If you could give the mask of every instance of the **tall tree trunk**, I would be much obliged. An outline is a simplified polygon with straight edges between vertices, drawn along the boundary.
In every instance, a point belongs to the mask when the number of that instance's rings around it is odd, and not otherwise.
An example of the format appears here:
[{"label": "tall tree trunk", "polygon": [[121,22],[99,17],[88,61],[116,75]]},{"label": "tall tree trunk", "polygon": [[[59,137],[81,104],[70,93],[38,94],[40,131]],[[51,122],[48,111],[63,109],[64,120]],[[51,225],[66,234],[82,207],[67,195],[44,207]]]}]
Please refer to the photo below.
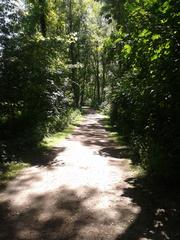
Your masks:
[{"label": "tall tree trunk", "polygon": [[105,99],[105,91],[104,91],[106,83],[106,61],[104,56],[102,59],[102,86],[101,90],[102,88],[101,93],[101,100],[104,101]]},{"label": "tall tree trunk", "polygon": [[[75,47],[75,43],[73,42],[71,43],[70,44],[70,49],[69,49],[71,65],[72,69],[71,70],[71,75],[72,89],[74,97],[74,105],[77,109],[79,107],[80,103],[80,91],[79,84],[77,80],[77,69],[75,67],[76,62]],[[73,33],[73,21],[72,4],[72,0],[69,0],[69,32],[70,34]]]},{"label": "tall tree trunk", "polygon": [[83,82],[82,81],[81,95],[81,107],[84,103],[84,97],[85,93],[86,79],[87,71],[86,66],[84,70],[84,75],[82,80]]},{"label": "tall tree trunk", "polygon": [[94,79],[94,83],[93,94],[93,102],[95,103],[97,99],[96,98],[96,92],[97,86],[96,88],[97,83],[96,79]]},{"label": "tall tree trunk", "polygon": [[97,49],[96,62],[96,78],[97,92],[97,101],[99,105],[100,102],[100,84],[99,69],[99,55],[98,46],[99,46],[97,41],[97,47],[96,45]]}]

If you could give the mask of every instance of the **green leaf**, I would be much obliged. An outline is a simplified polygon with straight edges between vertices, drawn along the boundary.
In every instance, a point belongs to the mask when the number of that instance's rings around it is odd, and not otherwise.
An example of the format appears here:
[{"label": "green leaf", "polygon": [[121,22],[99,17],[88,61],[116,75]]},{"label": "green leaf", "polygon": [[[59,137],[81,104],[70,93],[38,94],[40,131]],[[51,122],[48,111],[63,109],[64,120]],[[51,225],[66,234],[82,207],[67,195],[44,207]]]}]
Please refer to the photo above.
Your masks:
[{"label": "green leaf", "polygon": [[132,49],[130,45],[129,44],[125,44],[123,50],[124,53],[128,55],[129,54],[130,54]]},{"label": "green leaf", "polygon": [[152,32],[147,29],[144,29],[139,35],[139,37],[146,37],[150,35],[151,33]]},{"label": "green leaf", "polygon": [[152,37],[152,39],[153,41],[159,39],[161,37],[160,34],[154,34]]}]

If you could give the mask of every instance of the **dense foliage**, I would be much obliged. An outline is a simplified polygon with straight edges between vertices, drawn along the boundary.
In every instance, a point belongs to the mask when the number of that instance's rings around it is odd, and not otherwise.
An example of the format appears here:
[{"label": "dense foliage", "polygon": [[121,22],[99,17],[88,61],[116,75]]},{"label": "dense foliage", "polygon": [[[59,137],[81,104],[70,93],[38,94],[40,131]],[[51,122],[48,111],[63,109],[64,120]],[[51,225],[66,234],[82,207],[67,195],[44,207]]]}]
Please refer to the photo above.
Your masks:
[{"label": "dense foliage", "polygon": [[112,98],[111,119],[113,124],[116,124],[121,134],[124,134],[140,155],[141,163],[152,173],[161,176],[168,177],[177,175],[180,168],[179,155],[180,157],[180,150],[179,146],[180,140],[180,129],[179,125],[180,121],[180,57],[179,32],[180,24],[179,20],[180,14],[180,2],[172,0],[162,1],[137,0],[135,1],[115,1],[107,0],[104,9],[108,18],[113,17],[116,21],[117,30],[113,32],[112,36],[105,42],[104,49],[108,51],[109,69],[109,73],[112,77],[112,92],[109,96]]},{"label": "dense foliage", "polygon": [[[68,102],[64,97],[68,90],[65,85],[58,71],[63,68],[63,64],[58,59],[59,57],[63,58],[64,53],[61,49],[60,43],[63,41],[52,37],[44,38],[42,34],[37,30],[34,29],[35,25],[34,21],[36,21],[31,13],[32,8],[28,14],[22,10],[20,11],[18,7],[10,1],[7,5],[6,1],[1,4],[2,10],[2,35],[3,41],[1,41],[2,60],[1,63],[1,85],[0,89],[1,103],[1,122],[7,124],[8,128],[12,125],[13,128],[17,128],[20,123],[21,130],[23,127],[23,123],[25,129],[29,128],[33,129],[42,128],[45,122],[50,122],[51,118],[61,114],[67,111]],[[13,12],[14,16],[11,15]]]},{"label": "dense foliage", "polygon": [[100,31],[98,27],[102,18],[99,14],[100,9],[99,4],[92,1],[76,1],[70,0],[65,3],[64,1],[46,1],[30,0],[18,2],[1,0],[0,5],[1,10],[0,13],[1,28],[0,43],[1,58],[0,87],[0,113],[1,131],[7,136],[7,129],[11,130],[21,131],[29,129],[29,133],[33,131],[40,139],[42,135],[48,132],[62,129],[66,123],[66,120],[71,108],[80,107],[86,99],[93,97],[94,101],[99,97],[99,88],[93,86],[99,84],[99,74],[97,74],[99,61],[96,56],[98,51],[96,45],[98,35]]}]

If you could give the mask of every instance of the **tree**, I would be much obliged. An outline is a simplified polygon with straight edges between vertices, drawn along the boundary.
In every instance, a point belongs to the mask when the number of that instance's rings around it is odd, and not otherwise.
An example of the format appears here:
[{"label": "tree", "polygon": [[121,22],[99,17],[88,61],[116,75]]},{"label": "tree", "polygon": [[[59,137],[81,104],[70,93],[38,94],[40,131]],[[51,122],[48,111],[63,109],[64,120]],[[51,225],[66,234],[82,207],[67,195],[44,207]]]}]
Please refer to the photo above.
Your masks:
[{"label": "tree", "polygon": [[176,169],[179,169],[179,164],[177,160],[179,157],[178,143],[179,135],[176,131],[179,127],[177,123],[179,114],[179,97],[175,94],[179,89],[177,63],[179,64],[179,48],[177,44],[179,32],[178,13],[178,5],[179,1],[163,1],[165,2],[143,0],[134,2],[128,1],[121,1],[121,8],[117,8],[118,1],[113,5],[114,1],[106,0],[105,12],[109,8],[107,18],[113,17],[117,23],[117,29],[106,43],[106,52],[109,48],[109,56],[114,65],[109,67],[109,75],[113,76],[112,80],[114,87],[111,96],[112,109],[111,116],[112,122],[118,126],[119,130],[125,134],[136,149],[144,166],[152,173],[160,176],[169,177],[172,173],[177,174]]}]

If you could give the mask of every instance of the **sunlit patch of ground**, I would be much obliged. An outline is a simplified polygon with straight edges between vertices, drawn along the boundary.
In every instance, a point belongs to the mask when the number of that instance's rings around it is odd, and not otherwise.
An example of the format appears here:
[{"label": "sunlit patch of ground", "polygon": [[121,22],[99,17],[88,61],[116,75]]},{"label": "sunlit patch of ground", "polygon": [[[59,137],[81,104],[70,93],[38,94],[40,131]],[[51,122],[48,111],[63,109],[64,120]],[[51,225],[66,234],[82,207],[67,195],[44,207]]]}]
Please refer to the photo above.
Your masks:
[{"label": "sunlit patch of ground", "polygon": [[[151,213],[144,214],[143,206],[133,199],[134,183],[127,180],[134,178],[129,167],[130,161],[122,150],[127,148],[125,146],[117,147],[113,142],[108,139],[107,133],[101,124],[102,116],[94,113],[90,113],[83,122],[76,129],[72,136],[55,146],[64,150],[58,153],[50,163],[44,166],[35,166],[24,169],[21,174],[8,184],[6,189],[0,195],[0,209],[1,213],[0,222],[0,239],[4,240],[11,239],[26,239],[71,240],[119,240],[134,240],[157,239],[152,237],[155,235],[147,231],[154,231],[154,227],[150,228],[148,221],[152,223],[152,219]],[[165,232],[158,235],[162,239],[168,239],[168,234]],[[137,227],[129,233],[127,233],[137,221]],[[140,215],[140,224],[138,223]],[[130,194],[126,194],[129,190]]]}]

